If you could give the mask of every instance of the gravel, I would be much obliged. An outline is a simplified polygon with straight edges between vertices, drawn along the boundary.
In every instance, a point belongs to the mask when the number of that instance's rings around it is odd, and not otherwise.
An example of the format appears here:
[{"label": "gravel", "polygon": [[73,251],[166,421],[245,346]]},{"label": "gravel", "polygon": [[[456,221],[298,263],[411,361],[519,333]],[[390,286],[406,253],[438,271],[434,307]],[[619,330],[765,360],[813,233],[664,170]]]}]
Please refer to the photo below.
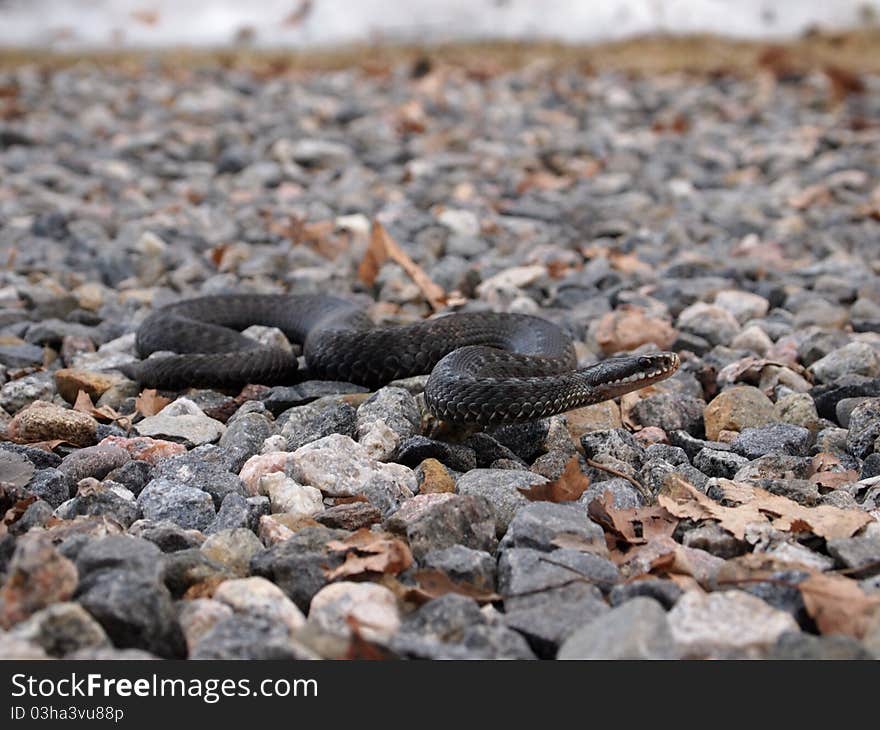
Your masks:
[{"label": "gravel", "polygon": [[[831,101],[825,72],[778,80],[768,102],[763,78],[739,76],[585,74],[575,67],[488,67],[471,75],[438,61],[416,79],[408,66],[306,73],[205,67],[191,74],[87,64],[49,69],[7,64],[0,72],[7,110],[0,135],[0,241],[14,253],[0,271],[0,619],[0,653],[5,657],[336,658],[364,648],[350,631],[382,653],[405,658],[857,658],[878,655],[878,628],[857,611],[877,590],[880,529],[880,275],[876,259],[880,135],[867,121],[880,115],[880,79],[863,75],[866,94]],[[291,292],[348,296],[382,324],[403,324],[454,311],[509,311],[548,317],[571,335],[582,365],[621,353],[675,349],[683,362],[676,376],[637,393],[546,419],[485,429],[459,429],[435,422],[425,410],[422,375],[374,389],[302,375],[300,382],[227,391],[144,392],[116,369],[137,359],[134,332],[155,306],[203,294]],[[399,257],[378,262],[374,277],[361,265],[374,220],[449,297],[436,312]],[[378,536],[398,546],[406,564],[349,575],[335,574],[347,556],[329,544],[348,538],[360,546]],[[809,588],[820,577],[848,592],[845,612],[820,604],[829,593]],[[302,349],[273,328],[253,327],[248,336]],[[721,493],[724,478],[760,504],[735,505]],[[355,550],[345,565],[381,564],[385,556]]]}]

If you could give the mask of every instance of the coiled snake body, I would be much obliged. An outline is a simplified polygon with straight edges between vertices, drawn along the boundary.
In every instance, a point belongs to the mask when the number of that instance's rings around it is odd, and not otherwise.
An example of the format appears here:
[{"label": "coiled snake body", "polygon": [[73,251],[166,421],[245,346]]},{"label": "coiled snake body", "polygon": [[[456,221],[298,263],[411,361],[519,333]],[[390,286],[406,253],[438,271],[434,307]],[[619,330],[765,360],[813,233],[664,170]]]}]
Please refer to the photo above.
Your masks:
[{"label": "coiled snake body", "polygon": [[279,328],[292,340],[301,344],[311,376],[377,387],[407,376],[430,373],[425,392],[427,406],[436,417],[458,423],[498,424],[539,418],[612,398],[670,376],[678,367],[678,357],[670,352],[612,358],[578,370],[572,342],[556,325],[535,316],[481,312],[454,314],[403,326],[381,327],[374,324],[359,305],[330,295],[218,295],[183,301],[154,311],[139,328],[135,339],[140,357],[166,349],[179,354],[161,358],[151,358],[127,367],[125,372],[147,387],[177,389],[193,385],[232,387],[250,383],[274,384],[293,381],[297,370],[297,357],[283,349],[265,346],[239,332],[254,323]]}]

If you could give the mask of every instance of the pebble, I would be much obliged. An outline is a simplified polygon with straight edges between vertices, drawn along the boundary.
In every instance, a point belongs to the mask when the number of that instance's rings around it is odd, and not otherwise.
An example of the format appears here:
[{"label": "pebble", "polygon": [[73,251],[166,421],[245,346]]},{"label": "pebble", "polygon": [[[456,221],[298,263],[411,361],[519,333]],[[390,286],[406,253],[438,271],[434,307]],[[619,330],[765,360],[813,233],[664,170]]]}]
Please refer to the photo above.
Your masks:
[{"label": "pebble", "polygon": [[185,398],[181,398],[167,406],[154,416],[150,416],[135,424],[135,428],[139,434],[143,436],[174,440],[193,446],[197,446],[218,441],[225,431],[224,424],[208,416],[193,402]]},{"label": "pebble", "polygon": [[189,654],[189,659],[216,660],[291,660],[314,659],[315,655],[296,641],[285,626],[265,617],[233,613],[232,615],[219,619],[198,636]]},{"label": "pebble", "polygon": [[119,386],[129,381],[122,376],[114,374],[64,368],[57,370],[54,374],[54,379],[57,392],[69,403],[74,404],[80,392],[84,392],[95,402],[107,391],[112,387]]},{"label": "pebble", "polygon": [[223,449],[231,452],[230,465],[230,470],[237,473],[251,457],[258,453],[264,441],[272,434],[273,426],[267,418],[258,413],[246,413],[229,420],[226,429],[217,444]]},{"label": "pebble", "polygon": [[798,625],[789,613],[773,608],[758,598],[739,589],[706,594],[695,591],[687,591],[679,600],[667,615],[674,640],[681,650],[683,657],[693,658],[760,655],[770,649],[783,633],[798,630]]},{"label": "pebble", "polygon": [[721,392],[707,405],[704,412],[705,430],[708,439],[716,440],[722,430],[740,431],[743,429],[765,425],[774,419],[773,404],[767,396],[757,388],[752,386],[735,386]]},{"label": "pebble", "polygon": [[404,536],[417,560],[431,551],[457,545],[493,553],[496,546],[496,526],[493,509],[488,496],[482,495],[437,493],[418,495],[406,501],[402,507],[385,520],[384,526],[388,531]]},{"label": "pebble", "polygon": [[330,528],[336,528],[353,531],[363,528],[368,528],[382,521],[382,514],[372,505],[365,502],[352,502],[332,506],[314,514],[315,521]]},{"label": "pebble", "polygon": [[121,648],[139,648],[161,656],[170,658],[182,655],[184,643],[171,598],[167,588],[150,577],[137,572],[120,569],[106,569],[93,572],[81,581],[74,597],[102,626],[115,646]]},{"label": "pebble", "polygon": [[445,548],[432,549],[420,558],[420,563],[426,568],[440,570],[450,577],[453,581],[462,582],[481,590],[494,592],[496,579],[496,561],[490,552],[467,547],[461,544],[455,544]]},{"label": "pebble", "polygon": [[[35,466],[24,455],[9,451],[0,452],[0,482],[7,485],[15,487],[23,487],[30,484],[35,473]],[[58,470],[52,470],[54,473]]]},{"label": "pebble", "polygon": [[[51,468],[37,470],[26,484],[27,492],[45,501],[53,507],[58,507],[70,497],[70,483],[67,477],[59,469]],[[8,484],[10,482],[4,479]]]},{"label": "pebble", "polygon": [[232,616],[234,611],[228,606],[210,598],[196,598],[183,603],[178,614],[178,618],[186,643],[188,653],[192,654],[200,639],[214,626],[219,622]]},{"label": "pebble", "polygon": [[296,632],[305,626],[306,618],[296,605],[275,585],[263,577],[253,577],[228,580],[221,583],[214,592],[213,600],[231,608],[234,612],[263,617],[286,626],[290,632]]},{"label": "pebble", "polygon": [[375,642],[387,641],[400,627],[400,614],[394,594],[386,587],[370,583],[358,583],[343,581],[326,586],[316,593],[311,602],[307,622],[310,627],[337,636],[348,638],[352,635],[352,624],[357,627],[358,632],[365,640]]},{"label": "pebble", "polygon": [[457,490],[460,495],[480,497],[488,500],[494,519],[497,536],[502,537],[519,509],[528,504],[528,498],[520,491],[548,483],[547,479],[530,471],[506,469],[472,469],[457,480]]},{"label": "pebble", "polygon": [[419,494],[442,493],[450,493],[456,491],[455,479],[448,469],[439,461],[433,458],[427,458],[422,461],[415,470],[418,492]]},{"label": "pebble", "polygon": [[846,449],[852,455],[863,459],[876,450],[875,442],[880,434],[880,398],[873,398],[859,404],[850,414],[849,425],[846,441]]},{"label": "pebble", "polygon": [[53,547],[50,540],[37,533],[23,537],[17,542],[6,572],[6,579],[0,590],[0,627],[8,629],[54,603],[68,600],[77,588],[78,578],[76,566]]},{"label": "pebble", "polygon": [[658,602],[650,598],[637,596],[591,621],[568,637],[559,649],[557,659],[572,660],[597,659],[603,660],[614,659],[640,660],[649,659],[674,659],[679,657],[665,609]]},{"label": "pebble", "polygon": [[26,620],[16,625],[10,635],[42,648],[49,656],[63,658],[78,650],[107,648],[111,646],[110,640],[102,627],[79,604],[72,602],[57,602],[33,614]]},{"label": "pebble", "polygon": [[324,510],[324,505],[321,491],[316,488],[302,485],[280,473],[276,472],[263,476],[260,482],[260,491],[264,491],[269,497],[271,512],[276,513],[281,512],[308,515],[314,515]]},{"label": "pebble", "polygon": [[675,325],[684,332],[702,338],[712,345],[726,345],[740,332],[741,327],[735,316],[723,307],[699,302],[688,307],[680,313]]},{"label": "pebble", "polygon": [[223,451],[212,446],[207,446],[194,449],[186,453],[167,458],[160,464],[153,467],[151,474],[152,478],[167,480],[203,491],[211,495],[215,508],[219,509],[224,499],[230,494],[247,495],[242,479],[227,470],[224,460],[225,455]]},{"label": "pebble", "polygon": [[872,378],[880,377],[880,358],[874,348],[863,342],[851,342],[829,353],[809,366],[809,370],[819,383],[830,383],[844,376],[851,375],[860,375]]},{"label": "pebble", "polygon": [[321,526],[306,526],[287,536],[283,540],[272,545],[265,551],[256,555],[251,562],[250,571],[252,575],[262,576],[278,586],[303,612],[307,612],[313,596],[329,582],[325,573],[343,563],[339,553],[330,551],[327,547],[328,542],[345,538],[349,533],[343,530],[331,529]]},{"label": "pebble", "polygon": [[95,443],[98,430],[98,423],[93,417],[87,414],[42,401],[35,401],[29,406],[18,412],[7,427],[7,434],[20,441],[27,442],[52,441],[65,441],[76,446],[89,446]]},{"label": "pebble", "polygon": [[232,573],[223,565],[209,557],[198,548],[193,548],[173,552],[162,560],[163,570],[162,578],[165,585],[175,599],[200,594],[204,586],[212,586],[221,581],[231,577]]},{"label": "pebble", "polygon": [[137,497],[137,503],[146,519],[157,521],[168,520],[185,529],[193,529],[204,530],[212,523],[216,516],[214,502],[210,494],[197,488],[166,479],[152,479]]},{"label": "pebble", "polygon": [[731,450],[750,460],[756,459],[767,454],[806,455],[812,440],[812,434],[805,428],[790,424],[777,422],[754,428],[744,428],[730,444]]},{"label": "pebble", "polygon": [[388,461],[403,441],[419,434],[421,423],[420,413],[414,397],[405,389],[398,387],[385,387],[380,389],[358,407],[356,421],[357,440],[366,447],[368,453],[371,457],[380,461]]},{"label": "pebble", "polygon": [[291,456],[291,469],[293,478],[305,485],[316,487],[326,496],[343,497],[362,495],[385,514],[396,508],[402,500],[410,498],[417,486],[416,478],[412,470],[400,464],[378,462],[367,454],[366,448],[344,435],[332,434],[300,448]]},{"label": "pebble", "polygon": [[109,444],[87,447],[73,452],[64,458],[58,470],[65,475],[73,485],[85,478],[103,479],[112,471],[123,466],[131,460],[129,453],[120,447]]},{"label": "pebble", "polygon": [[607,554],[603,529],[589,519],[586,506],[576,503],[533,502],[519,509],[510,524],[500,544],[500,549],[515,548],[532,548],[549,552],[561,546],[557,541],[567,539],[575,539],[586,550],[590,550],[598,554]]},{"label": "pebble", "polygon": [[199,548],[206,556],[229,569],[234,575],[245,576],[249,573],[250,560],[255,556],[264,551],[264,547],[258,538],[251,530],[244,528],[232,528],[234,529],[221,530],[209,535]]},{"label": "pebble", "polygon": [[653,425],[666,431],[681,430],[696,434],[703,431],[703,414],[707,404],[702,399],[673,393],[657,393],[637,401],[631,411],[631,418],[637,425]]},{"label": "pebble", "polygon": [[[347,656],[344,604],[322,625],[312,601],[346,557],[326,546],[360,529],[389,530],[410,544],[418,564],[398,576],[402,598],[388,598],[387,586],[359,577],[347,596],[377,587],[387,601],[381,651],[404,658],[480,659],[578,657],[860,657],[880,651],[875,627],[860,640],[816,635],[796,584],[810,571],[851,570],[865,592],[877,592],[875,525],[839,540],[793,540],[787,531],[750,527],[740,541],[713,521],[679,520],[675,557],[693,576],[653,577],[651,544],[629,549],[625,583],[589,506],[600,498],[613,510],[640,509],[676,473],[718,500],[717,478],[745,482],[803,505],[877,513],[880,433],[880,290],[873,237],[872,130],[852,128],[853,104],[830,104],[827,83],[777,84],[772,105],[761,105],[759,83],[749,76],[649,74],[634,80],[600,70],[586,78],[564,64],[555,69],[549,106],[546,70],[529,67],[471,76],[444,62],[417,80],[404,65],[376,75],[357,68],[265,77],[244,68],[200,69],[198,74],[132,73],[122,85],[100,64],[39,70],[27,61],[0,70],[0,87],[15,88],[22,115],[0,134],[0,237],[17,255],[0,274],[0,513],[8,515],[0,544],[0,571],[16,576],[24,544],[41,536],[36,580],[3,584],[18,623],[0,637],[0,653],[9,657],[298,659]],[[547,317],[572,336],[581,366],[621,352],[679,351],[680,372],[647,390],[534,422],[482,429],[427,429],[423,374],[379,388],[312,379],[305,361],[299,384],[249,385],[239,393],[202,389],[159,393],[174,400],[157,416],[135,413],[140,387],[117,370],[137,359],[135,329],[154,308],[181,298],[229,292],[348,292],[381,324],[413,323],[431,315],[431,307],[407,269],[386,260],[367,286],[360,263],[377,216],[392,238],[447,293],[449,311],[506,311]],[[489,605],[452,593],[416,606],[408,589],[421,568],[444,571],[452,580],[503,596]],[[590,484],[575,503],[532,502],[519,490],[558,480],[574,455],[603,467],[581,466]],[[765,560],[775,578],[709,594],[723,562]],[[113,422],[68,408],[81,391],[123,416]],[[656,110],[672,109],[690,122],[672,136],[657,131]],[[839,459],[832,490],[812,474],[818,456]],[[279,330],[258,325],[246,331],[258,341],[291,347]],[[877,117],[873,95],[857,97],[860,116]],[[819,183],[830,191],[807,203]],[[605,469],[642,481],[641,489]]]},{"label": "pebble", "polygon": [[156,521],[141,519],[132,524],[129,528],[129,534],[136,537],[140,537],[153,543],[163,552],[168,553],[200,546],[206,537],[198,530],[187,530],[167,520]]},{"label": "pebble", "polygon": [[55,392],[54,382],[47,373],[30,374],[4,383],[0,389],[0,408],[13,415],[34,402],[50,401]]},{"label": "pebble", "polygon": [[292,451],[332,434],[340,434],[350,437],[354,437],[356,429],[356,410],[346,402],[322,403],[318,402],[290,409],[279,416],[278,422],[283,423],[281,434],[286,440],[286,450]]},{"label": "pebble", "polygon": [[597,404],[586,406],[567,412],[565,416],[570,436],[577,441],[583,434],[591,431],[616,429],[622,426],[620,411],[618,404],[610,400]]}]

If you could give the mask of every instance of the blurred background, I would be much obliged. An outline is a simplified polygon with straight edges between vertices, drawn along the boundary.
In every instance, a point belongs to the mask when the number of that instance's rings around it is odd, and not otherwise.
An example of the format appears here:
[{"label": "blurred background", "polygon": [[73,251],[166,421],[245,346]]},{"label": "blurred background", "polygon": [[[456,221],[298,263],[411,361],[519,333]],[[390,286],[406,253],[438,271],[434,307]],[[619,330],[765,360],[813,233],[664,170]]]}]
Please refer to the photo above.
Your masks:
[{"label": "blurred background", "polygon": [[549,40],[576,43],[617,40],[638,35],[711,33],[743,38],[781,38],[820,30],[829,31],[874,25],[880,11],[880,0],[633,0],[541,0],[250,0],[188,0],[0,0],[0,46],[76,48],[162,47],[176,45],[223,46],[248,43],[264,47],[290,46],[298,47],[391,41],[408,43],[482,39],[525,40]]}]

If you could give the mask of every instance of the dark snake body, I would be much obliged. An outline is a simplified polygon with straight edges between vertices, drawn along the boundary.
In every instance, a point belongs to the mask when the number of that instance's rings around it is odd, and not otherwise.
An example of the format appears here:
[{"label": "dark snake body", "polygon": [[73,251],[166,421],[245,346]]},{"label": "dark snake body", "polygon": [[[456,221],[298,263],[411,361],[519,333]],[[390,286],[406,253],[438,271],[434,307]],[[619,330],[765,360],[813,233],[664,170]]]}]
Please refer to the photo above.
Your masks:
[{"label": "dark snake body", "polygon": [[281,348],[267,347],[239,333],[254,323],[279,328],[291,340],[302,344],[311,377],[356,383],[374,388],[408,376],[431,373],[425,391],[427,406],[436,417],[455,422],[490,424],[520,421],[543,417],[629,392],[672,374],[678,366],[677,355],[664,353],[609,359],[578,371],[572,340],[553,323],[533,316],[484,312],[455,314],[401,326],[377,327],[357,304],[329,295],[218,295],[189,300],[164,307],[149,315],[137,331],[136,344],[141,358],[160,350],[173,350],[177,355],[146,360],[126,368],[126,372],[145,386],[172,390],[195,385],[234,387],[249,383],[273,384],[293,381],[297,370],[297,357]]}]

